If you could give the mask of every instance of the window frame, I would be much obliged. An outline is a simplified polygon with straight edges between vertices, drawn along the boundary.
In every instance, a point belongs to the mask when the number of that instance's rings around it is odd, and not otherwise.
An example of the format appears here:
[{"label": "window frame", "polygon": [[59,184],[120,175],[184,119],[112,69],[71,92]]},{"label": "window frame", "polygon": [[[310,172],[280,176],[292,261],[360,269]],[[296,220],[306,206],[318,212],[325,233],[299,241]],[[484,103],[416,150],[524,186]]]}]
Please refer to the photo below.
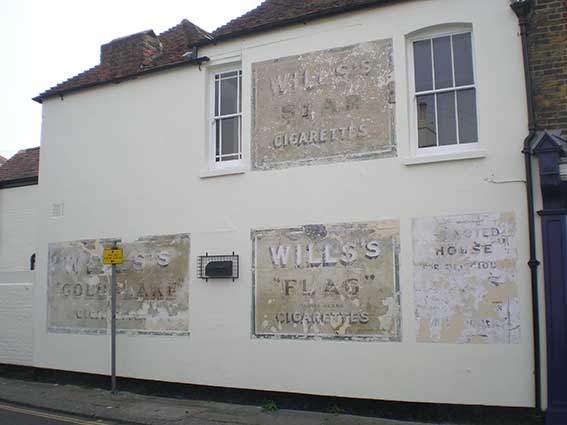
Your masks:
[{"label": "window frame", "polygon": [[[479,95],[479,83],[478,78],[475,33],[471,24],[444,24],[416,31],[406,36],[406,40],[408,80],[408,90],[409,98],[408,109],[410,129],[410,157],[437,157],[445,155],[449,156],[469,153],[484,152],[481,139],[480,124]],[[475,89],[475,102],[477,137],[477,142],[465,143],[458,143],[450,145],[423,147],[419,148],[418,125],[417,97],[429,94],[454,93],[471,88]],[[437,38],[471,33],[471,44],[473,85],[455,86],[448,88],[416,92],[415,81],[415,69],[414,46],[415,42],[430,40]],[[455,113],[457,140],[459,136],[457,99],[455,95],[456,108]],[[453,84],[455,84],[455,70],[453,61]],[[438,127],[437,110],[435,107],[436,125]],[[453,46],[451,42],[452,59],[454,60]]]},{"label": "window frame", "polygon": [[[229,170],[242,167],[243,163],[243,104],[242,89],[243,83],[242,79],[243,75],[242,67],[238,63],[231,66],[216,68],[211,70],[209,76],[209,109],[207,117],[209,134],[207,150],[208,164],[209,170]],[[227,155],[238,155],[240,158],[224,161],[216,161],[217,157],[216,150],[217,146],[216,129],[216,122],[223,119],[238,118],[238,153]],[[215,87],[216,77],[233,72],[237,72],[237,104],[240,110],[236,113],[224,115],[220,114],[220,102],[219,105],[219,115],[216,115],[216,103],[221,97],[221,91],[219,83],[219,99],[215,99]],[[221,134],[221,145],[219,151],[221,159],[222,157],[222,132]],[[218,79],[222,82],[222,76]]]}]

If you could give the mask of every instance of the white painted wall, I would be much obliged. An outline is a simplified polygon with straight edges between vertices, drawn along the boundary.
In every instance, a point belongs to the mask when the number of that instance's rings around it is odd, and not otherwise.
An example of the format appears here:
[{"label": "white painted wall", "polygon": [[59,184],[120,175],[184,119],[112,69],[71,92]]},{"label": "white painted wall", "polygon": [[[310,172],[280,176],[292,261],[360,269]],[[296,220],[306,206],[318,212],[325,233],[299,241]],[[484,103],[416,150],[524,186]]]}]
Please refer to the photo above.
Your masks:
[{"label": "white painted wall", "polygon": [[[521,51],[516,19],[505,0],[425,0],[392,5],[224,43],[199,51],[213,60],[201,69],[190,67],[55,98],[45,101],[40,173],[38,284],[35,294],[35,366],[101,373],[109,373],[109,337],[46,333],[47,244],[51,242],[118,236],[127,238],[154,234],[191,233],[191,337],[118,336],[118,373],[123,376],[223,386],[395,400],[533,407],[533,361],[527,225],[521,144],[527,129]],[[199,172],[206,167],[206,112],[207,68],[241,57],[242,62],[245,154],[250,135],[251,63],[392,36],[394,45],[398,157],[258,172],[202,179]],[[401,269],[402,343],[259,340],[251,338],[251,228],[398,218],[401,224]],[[521,308],[521,343],[516,345],[464,345],[415,343],[411,221],[413,217],[508,211],[516,213],[518,232],[518,280]],[[405,34],[427,26],[457,22],[472,23],[475,37],[480,139],[487,158],[408,166],[402,161],[410,152]],[[237,252],[241,258],[241,278],[236,282],[204,282],[195,278],[196,256],[206,253]],[[65,217],[50,219],[52,203],[65,202]]]},{"label": "white painted wall", "polygon": [[36,251],[37,237],[37,213],[38,191],[37,185],[0,189],[0,272],[28,271],[30,266],[30,256]]},{"label": "white painted wall", "polygon": [[0,273],[0,363],[33,366],[33,273],[26,272],[18,273]]}]

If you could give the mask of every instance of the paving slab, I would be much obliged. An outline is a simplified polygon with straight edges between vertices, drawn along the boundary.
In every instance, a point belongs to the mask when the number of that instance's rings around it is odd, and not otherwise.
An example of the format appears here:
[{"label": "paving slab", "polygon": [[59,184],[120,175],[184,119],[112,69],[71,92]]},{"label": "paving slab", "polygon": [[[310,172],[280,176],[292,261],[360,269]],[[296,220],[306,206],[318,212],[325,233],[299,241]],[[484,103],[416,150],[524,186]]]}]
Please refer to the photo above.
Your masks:
[{"label": "paving slab", "polygon": [[194,400],[149,396],[125,392],[114,394],[102,389],[72,385],[64,385],[0,377],[0,400],[18,404],[99,419],[139,425],[424,425],[413,422],[405,422],[358,416],[282,409],[275,412],[267,412],[260,407],[210,401]]}]

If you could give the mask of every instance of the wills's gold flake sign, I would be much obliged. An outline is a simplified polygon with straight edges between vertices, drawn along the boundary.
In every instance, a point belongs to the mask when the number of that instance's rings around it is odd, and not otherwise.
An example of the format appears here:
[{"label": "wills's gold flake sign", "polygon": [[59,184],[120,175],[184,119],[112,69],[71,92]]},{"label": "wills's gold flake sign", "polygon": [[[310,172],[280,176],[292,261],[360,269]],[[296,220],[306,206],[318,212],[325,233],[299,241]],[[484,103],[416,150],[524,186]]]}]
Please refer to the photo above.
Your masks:
[{"label": "wills's gold flake sign", "polygon": [[294,166],[320,162],[341,161],[395,155],[394,120],[394,79],[391,40],[381,40],[252,64],[253,81],[252,114],[252,167],[259,170]]},{"label": "wills's gold flake sign", "polygon": [[400,311],[398,281],[399,222],[392,220],[374,222],[325,225],[307,225],[291,228],[252,231],[253,253],[254,304],[254,335],[261,337],[283,337],[310,338],[314,337],[400,341]]},{"label": "wills's gold flake sign", "polygon": [[117,286],[117,329],[123,331],[157,334],[187,334],[189,330],[189,294],[188,290],[190,238],[188,234],[143,237],[133,241],[120,242],[122,249],[107,249],[114,242],[107,240],[85,240],[50,244],[48,256],[48,330],[53,332],[92,333],[105,333],[108,327],[110,316],[111,267],[107,264],[116,264]]}]

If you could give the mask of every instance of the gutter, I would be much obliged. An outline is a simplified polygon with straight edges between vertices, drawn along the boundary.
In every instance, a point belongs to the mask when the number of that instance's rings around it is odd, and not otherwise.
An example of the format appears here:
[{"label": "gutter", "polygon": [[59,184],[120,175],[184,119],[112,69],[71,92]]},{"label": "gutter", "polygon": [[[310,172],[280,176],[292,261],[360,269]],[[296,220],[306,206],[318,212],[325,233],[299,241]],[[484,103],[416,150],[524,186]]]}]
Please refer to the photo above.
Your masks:
[{"label": "gutter", "polygon": [[25,186],[36,185],[38,184],[38,176],[33,176],[31,177],[27,177],[8,180],[0,181],[0,189],[13,188],[21,187]]},{"label": "gutter", "polygon": [[31,99],[34,101],[41,104],[43,100],[51,97],[58,96],[62,97],[67,94],[86,89],[109,84],[117,84],[128,80],[132,80],[142,76],[148,75],[153,73],[176,68],[183,66],[196,65],[200,65],[210,59],[206,57],[197,58],[189,57],[188,59],[181,61],[150,68],[129,74],[123,76],[85,84],[69,89],[64,89],[52,92],[46,95],[41,94]]},{"label": "gutter", "polygon": [[538,270],[540,263],[537,258],[535,228],[535,215],[533,185],[533,174],[531,156],[531,144],[536,134],[536,125],[532,84],[530,73],[530,67],[528,45],[528,27],[529,18],[532,8],[532,0],[511,0],[511,7],[518,18],[522,43],[523,62],[527,104],[528,120],[528,128],[529,132],[523,143],[523,149],[526,178],[526,188],[528,213],[529,257],[528,265],[530,269],[531,277],[532,310],[534,343],[535,405],[537,412],[541,412],[541,348],[540,325]]}]

